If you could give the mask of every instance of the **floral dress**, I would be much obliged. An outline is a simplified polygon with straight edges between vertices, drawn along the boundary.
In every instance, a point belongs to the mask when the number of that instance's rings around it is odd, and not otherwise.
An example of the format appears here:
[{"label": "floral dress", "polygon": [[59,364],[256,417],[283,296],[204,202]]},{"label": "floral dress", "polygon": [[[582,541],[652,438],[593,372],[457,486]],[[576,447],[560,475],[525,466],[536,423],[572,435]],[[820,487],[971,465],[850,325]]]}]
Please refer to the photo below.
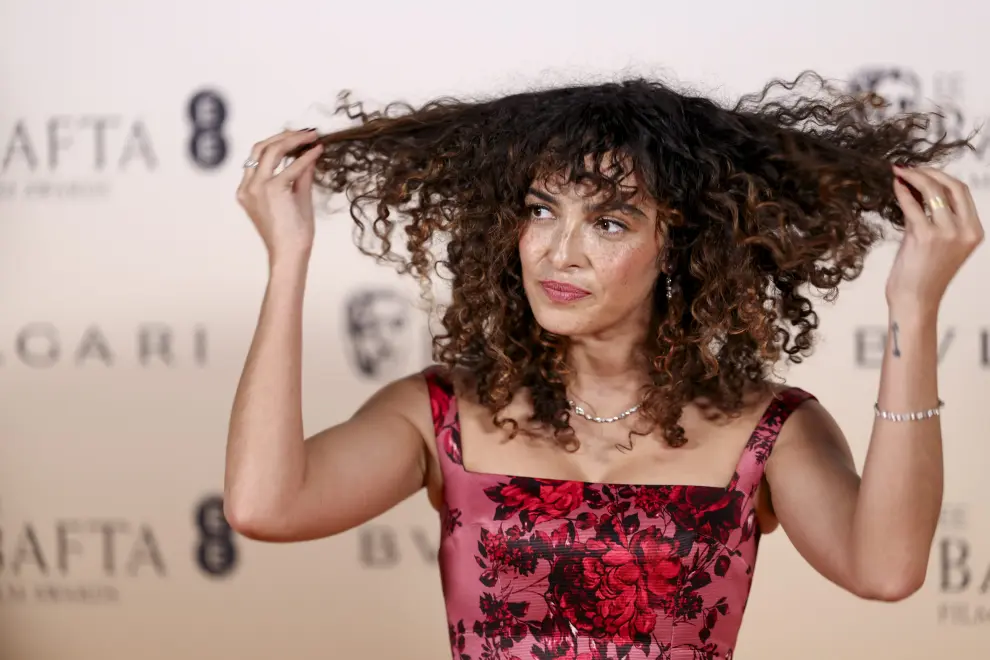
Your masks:
[{"label": "floral dress", "polygon": [[790,413],[813,396],[795,387],[783,391],[771,402],[749,440],[728,487],[593,483],[470,472],[463,468],[457,404],[452,387],[437,368],[425,370],[444,482],[444,500],[439,561],[453,660],[701,660],[731,658],[751,586],[760,533],[757,523],[755,495],[778,432]]}]

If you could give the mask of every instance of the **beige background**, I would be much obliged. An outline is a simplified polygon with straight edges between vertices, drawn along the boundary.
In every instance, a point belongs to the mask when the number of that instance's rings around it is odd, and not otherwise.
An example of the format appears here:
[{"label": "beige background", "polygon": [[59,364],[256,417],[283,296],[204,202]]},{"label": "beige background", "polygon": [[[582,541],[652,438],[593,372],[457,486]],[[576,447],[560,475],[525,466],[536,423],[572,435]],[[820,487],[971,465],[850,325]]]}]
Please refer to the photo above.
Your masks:
[{"label": "beige background", "polygon": [[[22,0],[0,4],[0,568],[0,659],[9,660],[128,660],[314,658],[445,658],[448,646],[433,550],[438,524],[422,495],[339,539],[276,547],[235,538],[236,562],[224,576],[210,576],[197,566],[197,505],[221,491],[226,417],[265,285],[263,248],[232,198],[250,143],[286,126],[330,125],[319,109],[345,87],[373,102],[513,90],[531,84],[604,77],[622,72],[656,73],[726,98],[807,67],[848,79],[865,67],[898,68],[917,77],[885,82],[884,94],[927,97],[958,108],[967,127],[990,115],[984,41],[990,10],[969,2],[949,2],[935,14],[892,1],[830,3],[826,10],[807,3],[502,2],[496,3],[283,1],[275,3]],[[894,606],[859,602],[813,573],[780,532],[766,539],[737,658],[771,659],[987,657],[990,652],[990,512],[985,495],[990,364],[989,255],[984,247],[958,278],[943,305],[944,356],[939,383],[945,401],[947,513],[923,592]],[[364,287],[394,288],[411,300],[416,287],[360,256],[350,243],[350,221],[332,213],[321,217],[306,314],[306,420],[309,432],[343,420],[389,376],[426,364],[424,318],[410,310],[410,325],[395,338],[403,353],[376,379],[358,373],[350,359],[344,302]],[[793,382],[815,392],[841,423],[863,465],[878,378],[876,332],[887,323],[882,288],[895,246],[873,254],[866,274],[822,313],[822,338],[815,358],[789,375]],[[227,109],[221,132],[229,153],[219,168],[203,168],[189,157],[187,103],[201,88],[216,91]],[[972,185],[983,208],[990,206],[990,152],[980,152],[951,168]],[[220,538],[207,551],[214,567],[230,556]],[[218,143],[204,138],[198,153],[204,159]]]}]

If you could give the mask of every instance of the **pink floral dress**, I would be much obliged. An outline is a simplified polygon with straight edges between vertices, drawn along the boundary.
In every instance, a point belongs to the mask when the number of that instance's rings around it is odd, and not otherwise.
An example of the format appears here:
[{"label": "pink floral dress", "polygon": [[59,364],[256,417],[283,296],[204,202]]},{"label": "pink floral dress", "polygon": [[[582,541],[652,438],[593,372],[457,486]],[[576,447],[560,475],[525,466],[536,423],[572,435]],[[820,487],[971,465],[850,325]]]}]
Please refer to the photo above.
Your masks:
[{"label": "pink floral dress", "polygon": [[779,430],[791,412],[813,396],[795,387],[784,391],[770,404],[746,446],[728,487],[592,483],[469,472],[463,468],[457,404],[452,387],[435,367],[425,371],[444,481],[444,504],[439,558],[453,660],[684,660],[731,659],[750,590],[759,539],[754,497]]}]

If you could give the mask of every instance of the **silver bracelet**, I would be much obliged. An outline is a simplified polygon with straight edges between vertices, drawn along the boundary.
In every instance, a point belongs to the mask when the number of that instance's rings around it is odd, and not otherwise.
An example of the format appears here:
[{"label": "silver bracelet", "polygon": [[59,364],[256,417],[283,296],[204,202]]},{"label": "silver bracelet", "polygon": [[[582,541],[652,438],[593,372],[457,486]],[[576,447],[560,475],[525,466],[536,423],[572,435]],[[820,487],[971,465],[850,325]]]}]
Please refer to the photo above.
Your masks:
[{"label": "silver bracelet", "polygon": [[893,413],[880,409],[878,404],[874,405],[876,417],[886,420],[895,422],[914,421],[935,417],[940,415],[940,409],[946,404],[939,398],[937,407],[922,411],[906,413]]}]

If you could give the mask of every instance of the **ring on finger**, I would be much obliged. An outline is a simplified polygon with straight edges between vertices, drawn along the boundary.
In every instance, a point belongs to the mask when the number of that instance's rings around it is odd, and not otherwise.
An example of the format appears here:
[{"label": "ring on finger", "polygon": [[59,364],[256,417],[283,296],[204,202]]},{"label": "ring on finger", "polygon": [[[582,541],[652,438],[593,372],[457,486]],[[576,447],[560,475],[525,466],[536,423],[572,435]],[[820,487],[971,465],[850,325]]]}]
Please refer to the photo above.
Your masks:
[{"label": "ring on finger", "polygon": [[924,209],[927,216],[931,217],[934,211],[943,209],[948,207],[945,201],[941,196],[935,196],[930,199],[925,201],[924,205]]},{"label": "ring on finger", "polygon": [[257,168],[261,162],[253,157],[249,157],[243,164],[242,167],[246,169]]}]

